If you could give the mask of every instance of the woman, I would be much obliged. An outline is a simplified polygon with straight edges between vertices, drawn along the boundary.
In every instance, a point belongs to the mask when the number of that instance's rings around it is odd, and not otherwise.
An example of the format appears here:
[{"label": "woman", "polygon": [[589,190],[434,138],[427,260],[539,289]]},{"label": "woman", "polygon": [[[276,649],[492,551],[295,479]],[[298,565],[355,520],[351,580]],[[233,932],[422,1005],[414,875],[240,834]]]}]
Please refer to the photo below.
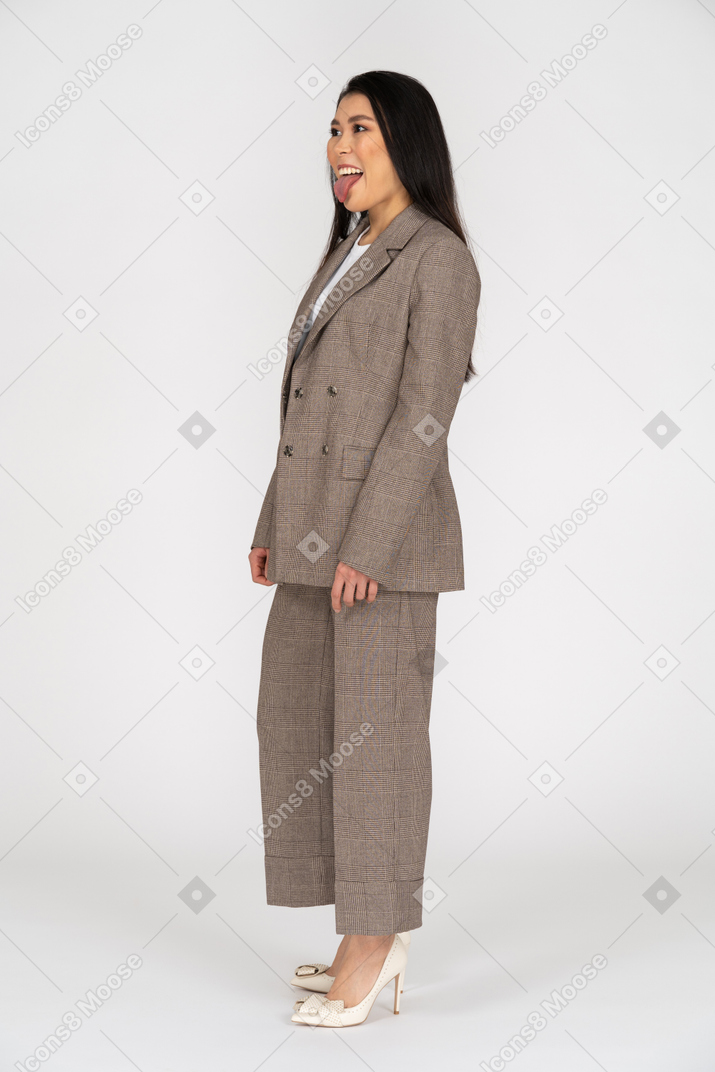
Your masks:
[{"label": "woman", "polygon": [[336,1027],[363,1022],[381,988],[394,978],[397,1013],[410,931],[421,926],[421,900],[431,798],[429,731],[438,592],[464,589],[461,526],[448,466],[447,435],[463,383],[476,374],[471,362],[481,281],[459,220],[448,146],[433,98],[417,80],[391,71],[373,71],[351,78],[340,94],[327,145],[336,213],[326,254],[301,302],[290,333],[282,388],[278,456],[256,527],[249,559],[254,583],[278,586],[265,628],[257,717],[268,904],[294,907],[335,904],[337,933],[344,935],[332,964],[300,965],[292,983],[314,993],[294,1006],[294,1022]]}]

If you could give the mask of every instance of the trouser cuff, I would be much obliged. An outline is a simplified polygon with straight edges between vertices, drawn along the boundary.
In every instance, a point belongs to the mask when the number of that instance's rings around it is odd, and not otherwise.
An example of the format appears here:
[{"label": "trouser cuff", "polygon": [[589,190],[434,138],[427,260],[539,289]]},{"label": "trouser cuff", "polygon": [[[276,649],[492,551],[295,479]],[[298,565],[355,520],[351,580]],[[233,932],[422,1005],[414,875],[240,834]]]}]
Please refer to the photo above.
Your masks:
[{"label": "trouser cuff", "polygon": [[336,933],[343,934],[380,935],[414,930],[422,926],[422,903],[413,895],[423,884],[423,879],[405,881],[335,882]]},{"label": "trouser cuff", "polygon": [[267,905],[290,907],[309,907],[334,903],[334,857],[325,855],[295,858],[266,855],[265,862]]}]

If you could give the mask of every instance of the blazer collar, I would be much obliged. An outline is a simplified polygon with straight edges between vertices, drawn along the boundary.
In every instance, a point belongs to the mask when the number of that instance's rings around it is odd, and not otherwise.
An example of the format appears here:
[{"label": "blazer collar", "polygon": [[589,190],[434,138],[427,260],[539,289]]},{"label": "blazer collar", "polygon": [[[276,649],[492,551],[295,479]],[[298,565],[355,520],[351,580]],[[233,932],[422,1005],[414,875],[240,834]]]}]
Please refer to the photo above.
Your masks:
[{"label": "blazer collar", "polygon": [[[361,254],[355,264],[363,269],[362,279],[353,280],[353,286],[348,290],[339,290],[334,301],[329,295],[313,323],[298,358],[301,363],[313,345],[320,331],[337,310],[353,295],[379,275],[391,262],[392,257],[403,248],[414,234],[430,217],[412,202],[396,216],[374,241],[365,247],[365,255]],[[308,315],[310,308],[355,242],[370,227],[367,215],[336,248],[311,283],[300,303],[290,333],[283,380],[284,391],[297,346],[302,333],[296,327],[300,317]]]}]

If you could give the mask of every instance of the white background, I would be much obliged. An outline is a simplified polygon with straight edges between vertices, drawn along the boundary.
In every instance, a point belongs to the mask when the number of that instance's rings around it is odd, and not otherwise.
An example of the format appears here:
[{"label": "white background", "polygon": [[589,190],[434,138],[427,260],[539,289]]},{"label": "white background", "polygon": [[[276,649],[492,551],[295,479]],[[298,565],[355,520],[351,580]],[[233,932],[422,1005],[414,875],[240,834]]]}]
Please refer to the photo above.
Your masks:
[{"label": "white background", "polygon": [[[484,1068],[541,1005],[599,952],[609,963],[507,1066],[526,1072],[704,1072],[712,1067],[715,968],[713,747],[715,743],[713,532],[715,493],[713,302],[715,243],[714,4],[709,0],[370,2],[358,4],[160,0],[159,4],[9,1],[0,5],[0,269],[2,273],[0,491],[2,504],[0,937],[4,1069],[28,1058],[84,996],[135,952],[144,963],[46,1062],[54,1070],[298,1070],[332,1062],[345,1069]],[[252,585],[246,555],[275,458],[282,363],[260,380],[248,369],[281,342],[326,244],[332,211],[324,151],[339,89],[351,74],[373,68],[411,73],[429,88],[442,115],[483,288],[473,363],[482,375],[465,386],[450,434],[450,464],[463,522],[467,590],[440,596],[432,723],[434,794],[427,867],[432,897],[413,940],[399,1018],[386,989],[359,1031],[316,1031],[290,1023],[294,965],[332,957],[337,941],[332,907],[292,910],[265,906],[262,848],[246,832],[261,822],[255,718],[263,627],[275,590]],[[143,500],[28,613],[20,603],[79,537],[134,487]],[[608,498],[494,613],[482,602],[598,487]],[[27,148],[19,137],[131,23],[142,35]],[[598,23],[607,35],[553,88],[541,75]],[[537,80],[544,98],[492,148],[485,138]],[[198,445],[178,430],[185,424],[211,433]]]}]

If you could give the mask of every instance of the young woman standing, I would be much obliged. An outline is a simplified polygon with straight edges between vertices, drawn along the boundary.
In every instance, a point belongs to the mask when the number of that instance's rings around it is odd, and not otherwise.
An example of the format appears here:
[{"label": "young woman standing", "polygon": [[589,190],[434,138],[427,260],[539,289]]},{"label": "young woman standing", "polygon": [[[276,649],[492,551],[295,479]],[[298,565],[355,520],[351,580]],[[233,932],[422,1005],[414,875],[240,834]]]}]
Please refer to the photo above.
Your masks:
[{"label": "young woman standing", "polygon": [[294,1005],[294,1022],[333,1027],[362,1023],[381,988],[394,979],[397,1013],[411,930],[419,928],[431,797],[429,729],[438,594],[464,589],[462,538],[458,508],[448,466],[447,436],[463,383],[476,374],[471,361],[481,282],[460,221],[448,147],[435,102],[419,81],[393,71],[373,71],[353,77],[341,91],[327,146],[336,212],[326,254],[303,298],[289,335],[281,399],[279,451],[248,555],[254,583],[277,586],[263,641],[257,720],[268,904],[295,907],[335,904],[337,933],[344,935],[332,963],[299,965],[292,984],[314,993]]}]

